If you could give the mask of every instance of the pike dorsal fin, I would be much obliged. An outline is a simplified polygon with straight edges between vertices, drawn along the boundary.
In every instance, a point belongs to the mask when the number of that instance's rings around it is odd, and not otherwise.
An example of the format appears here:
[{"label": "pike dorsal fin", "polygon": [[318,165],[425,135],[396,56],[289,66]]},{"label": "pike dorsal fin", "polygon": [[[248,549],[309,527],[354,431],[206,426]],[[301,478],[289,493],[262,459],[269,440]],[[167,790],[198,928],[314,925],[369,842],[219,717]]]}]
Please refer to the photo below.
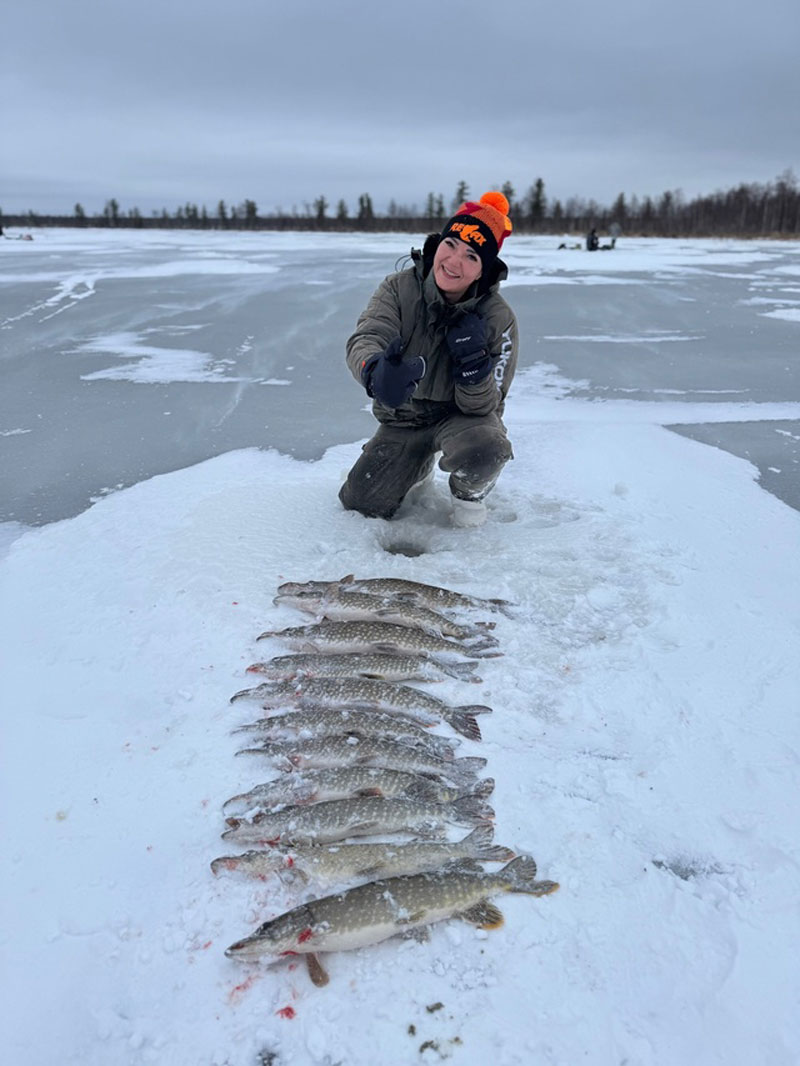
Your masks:
[{"label": "pike dorsal fin", "polygon": [[306,953],[305,958],[309,976],[313,983],[317,987],[322,987],[328,984],[330,979],[328,974],[314,953]]},{"label": "pike dorsal fin", "polygon": [[463,857],[452,861],[448,866],[448,870],[452,873],[481,874],[485,872],[480,864],[476,859],[469,857]]},{"label": "pike dorsal fin", "polygon": [[504,917],[498,908],[487,900],[483,900],[466,910],[456,915],[458,917],[482,929],[492,929],[501,927],[504,923]]}]

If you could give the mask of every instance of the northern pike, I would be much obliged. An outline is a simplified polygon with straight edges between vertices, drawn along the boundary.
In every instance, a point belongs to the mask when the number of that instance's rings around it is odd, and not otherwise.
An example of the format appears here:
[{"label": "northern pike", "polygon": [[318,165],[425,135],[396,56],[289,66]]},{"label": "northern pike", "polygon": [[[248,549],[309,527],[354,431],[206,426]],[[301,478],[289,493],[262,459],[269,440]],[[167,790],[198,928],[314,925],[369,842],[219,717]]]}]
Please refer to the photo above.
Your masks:
[{"label": "northern pike", "polygon": [[471,739],[481,740],[481,733],[474,716],[491,712],[491,708],[485,705],[470,705],[452,706],[437,698],[409,686],[364,679],[334,679],[323,678],[300,681],[266,682],[253,688],[239,691],[231,699],[231,703],[242,698],[257,698],[265,709],[295,706],[312,709],[322,707],[364,709],[373,709],[408,717],[424,725],[434,725],[444,720],[456,731]]},{"label": "northern pike", "polygon": [[472,860],[464,860],[441,870],[378,880],[303,904],[259,926],[253,934],[236,942],[226,950],[226,956],[245,960],[301,954],[307,955],[309,974],[316,985],[327,984],[328,976],[315,953],[355,949],[376,944],[394,936],[453,917],[461,918],[483,929],[498,928],[503,922],[502,913],[489,900],[490,896],[507,891],[544,897],[560,887],[553,881],[538,881],[535,861],[530,856],[520,856],[499,871],[488,873]]},{"label": "northern pike", "polygon": [[287,808],[274,812],[261,812],[252,819],[228,818],[229,828],[222,834],[222,838],[240,843],[268,843],[272,842],[321,844],[339,841],[352,837],[407,833],[427,838],[443,838],[450,824],[473,825],[493,819],[494,811],[483,800],[479,789],[477,794],[468,794],[446,804],[405,797],[388,798],[371,796],[329,801],[318,804]]},{"label": "northern pike", "polygon": [[[462,776],[462,787],[447,784],[441,779],[406,771],[393,770],[386,767],[357,765],[306,771],[282,775],[278,779],[258,785],[247,792],[230,798],[223,806],[223,811],[227,816],[251,817],[255,813],[287,805],[295,806],[362,796],[382,796],[390,798],[411,794],[428,798],[440,803],[449,802],[463,794],[465,784],[471,784],[480,767],[474,767],[475,774]],[[481,795],[488,796],[492,790],[484,780],[481,787]]]},{"label": "northern pike", "polygon": [[482,679],[473,673],[477,662],[447,664],[416,656],[402,656],[373,652],[369,653],[330,654],[321,653],[279,656],[265,662],[257,662],[247,668],[248,672],[259,673],[272,680],[289,680],[307,677],[328,677],[339,678],[354,677],[395,682],[407,680],[421,682],[440,682],[450,677],[468,681],[472,683],[481,683]]},{"label": "northern pike", "polygon": [[487,764],[485,759],[469,757],[444,759],[420,746],[386,739],[346,735],[282,742],[268,742],[259,747],[243,749],[236,755],[255,755],[265,758],[279,769],[319,769],[359,765],[383,766],[387,768],[439,777],[457,784],[469,779]]},{"label": "northern pike", "polygon": [[329,620],[320,623],[265,632],[259,635],[258,640],[274,637],[301,651],[332,653],[364,653],[379,652],[398,655],[414,655],[438,659],[500,657],[504,653],[497,651],[495,639],[478,640],[474,643],[459,643],[393,623],[374,620],[366,621],[335,622]]},{"label": "northern pike", "polygon": [[305,591],[327,595],[340,591],[350,591],[400,599],[421,606],[437,609],[485,609],[506,613],[506,609],[515,605],[509,601],[495,598],[486,599],[459,593],[445,588],[398,578],[379,578],[357,579],[351,574],[336,581],[285,582],[278,587],[278,594],[293,595]]},{"label": "northern pike", "polygon": [[336,621],[384,621],[422,630],[436,636],[460,639],[478,635],[488,628],[493,628],[494,623],[481,623],[473,625],[461,625],[434,610],[391,598],[384,598],[363,593],[336,592],[325,595],[312,592],[300,592],[293,594],[280,594],[272,600],[276,605],[287,604],[314,615],[320,620],[324,618]]},{"label": "northern pike", "polygon": [[407,875],[436,869],[458,860],[469,858],[483,862],[508,862],[516,856],[512,850],[492,843],[494,830],[491,824],[481,824],[459,842],[365,843],[279,847],[248,851],[240,855],[219,857],[210,864],[215,876],[224,871],[236,872],[247,877],[265,879],[272,874],[289,883],[297,879],[306,884],[311,881],[321,885],[343,884],[358,879]]},{"label": "northern pike", "polygon": [[238,727],[232,731],[234,735],[241,733],[253,733],[266,740],[279,740],[285,738],[301,738],[318,739],[334,735],[351,735],[411,743],[443,759],[453,758],[454,746],[461,741],[432,734],[430,730],[409,719],[378,711],[354,710],[343,708],[322,708],[310,710],[298,710],[257,720]]}]

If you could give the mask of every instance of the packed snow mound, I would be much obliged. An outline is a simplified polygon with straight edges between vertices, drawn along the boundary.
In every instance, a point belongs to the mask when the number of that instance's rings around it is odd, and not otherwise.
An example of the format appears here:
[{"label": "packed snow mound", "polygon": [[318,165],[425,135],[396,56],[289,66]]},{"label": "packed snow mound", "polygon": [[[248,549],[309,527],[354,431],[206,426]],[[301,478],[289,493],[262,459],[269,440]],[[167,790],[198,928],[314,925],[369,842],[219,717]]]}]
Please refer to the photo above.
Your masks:
[{"label": "packed snow mound", "polygon": [[[507,419],[516,454],[488,501],[488,522],[478,530],[453,529],[443,474],[391,523],[343,512],[335,494],[360,445],[334,447],[316,464],[256,450],[234,452],[110,495],[74,519],[14,535],[0,568],[6,670],[5,875],[17,914],[4,931],[7,1057],[30,1066],[165,1063],[186,1066],[270,1063],[357,1064],[424,1062],[566,1063],[796,1062],[800,1047],[797,1013],[798,857],[795,804],[800,776],[798,614],[800,516],[756,486],[750,464],[645,423],[533,421],[521,409]],[[535,857],[541,877],[561,882],[561,891],[542,900],[513,894],[495,898],[506,924],[489,932],[455,920],[436,924],[427,943],[399,940],[324,957],[331,984],[319,990],[291,959],[265,968],[225,958],[224,949],[299,900],[282,883],[211,875],[210,862],[226,852],[222,803],[260,780],[253,764],[233,756],[240,742],[229,731],[255,714],[229,697],[248,683],[247,664],[289,650],[259,633],[309,620],[271,601],[281,581],[336,578],[349,574],[406,578],[515,602],[510,615],[493,615],[503,657],[481,661],[481,686],[447,678],[434,691],[451,703],[487,703],[482,742],[462,741],[458,754],[483,756],[494,779],[495,843]]]}]

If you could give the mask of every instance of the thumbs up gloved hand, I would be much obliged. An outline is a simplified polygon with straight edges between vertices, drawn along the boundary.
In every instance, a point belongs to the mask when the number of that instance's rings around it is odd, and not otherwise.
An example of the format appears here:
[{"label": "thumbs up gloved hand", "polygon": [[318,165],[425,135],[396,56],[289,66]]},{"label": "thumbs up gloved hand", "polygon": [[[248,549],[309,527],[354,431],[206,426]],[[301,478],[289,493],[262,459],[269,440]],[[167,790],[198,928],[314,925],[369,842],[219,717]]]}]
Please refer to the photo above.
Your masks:
[{"label": "thumbs up gloved hand", "polygon": [[377,353],[363,362],[361,372],[361,379],[369,395],[388,407],[396,408],[407,402],[415,390],[420,379],[424,376],[426,367],[424,358],[417,356],[404,361],[402,357],[402,339],[398,337],[392,341],[384,352]]},{"label": "thumbs up gloved hand", "polygon": [[467,312],[458,323],[447,330],[446,342],[452,358],[452,372],[454,380],[460,384],[475,384],[487,377],[492,369],[492,361],[489,353],[485,321],[480,315],[474,312]]}]

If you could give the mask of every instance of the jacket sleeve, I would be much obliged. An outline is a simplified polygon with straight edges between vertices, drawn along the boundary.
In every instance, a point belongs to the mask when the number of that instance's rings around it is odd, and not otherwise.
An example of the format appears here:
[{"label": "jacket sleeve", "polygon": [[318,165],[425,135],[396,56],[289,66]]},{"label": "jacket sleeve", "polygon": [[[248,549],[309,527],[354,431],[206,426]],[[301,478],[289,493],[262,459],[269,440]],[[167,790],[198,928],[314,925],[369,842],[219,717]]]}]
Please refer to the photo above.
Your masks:
[{"label": "jacket sleeve", "polygon": [[484,415],[496,410],[502,411],[504,401],[516,370],[518,353],[518,328],[516,318],[510,307],[504,302],[486,318],[489,329],[489,350],[492,357],[492,373],[474,385],[455,385],[455,402],[463,413],[473,415]]},{"label": "jacket sleeve", "polygon": [[361,372],[364,362],[371,356],[386,349],[391,341],[401,334],[401,323],[400,304],[395,275],[391,275],[384,280],[372,296],[366,308],[359,317],[355,331],[346,342],[346,359],[349,370],[361,385]]}]

